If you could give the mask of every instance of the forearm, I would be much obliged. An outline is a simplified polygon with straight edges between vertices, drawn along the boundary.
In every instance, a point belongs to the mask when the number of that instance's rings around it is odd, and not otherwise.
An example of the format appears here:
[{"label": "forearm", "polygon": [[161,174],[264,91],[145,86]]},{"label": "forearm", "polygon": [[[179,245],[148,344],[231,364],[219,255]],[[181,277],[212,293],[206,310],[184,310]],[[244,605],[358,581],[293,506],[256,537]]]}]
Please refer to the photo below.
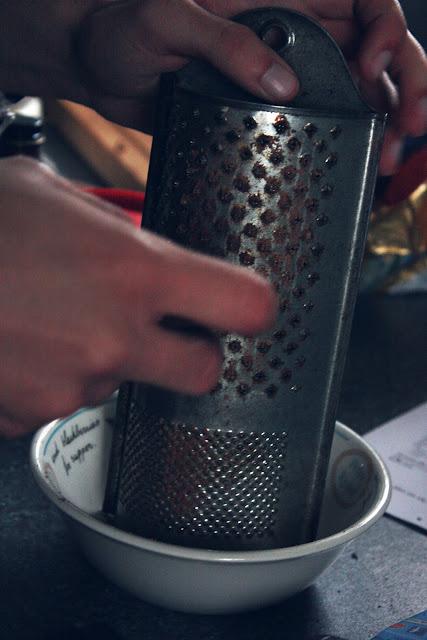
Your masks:
[{"label": "forearm", "polygon": [[5,92],[31,95],[54,96],[84,101],[85,95],[73,49],[74,36],[81,23],[90,12],[115,0],[0,0],[0,89]]}]

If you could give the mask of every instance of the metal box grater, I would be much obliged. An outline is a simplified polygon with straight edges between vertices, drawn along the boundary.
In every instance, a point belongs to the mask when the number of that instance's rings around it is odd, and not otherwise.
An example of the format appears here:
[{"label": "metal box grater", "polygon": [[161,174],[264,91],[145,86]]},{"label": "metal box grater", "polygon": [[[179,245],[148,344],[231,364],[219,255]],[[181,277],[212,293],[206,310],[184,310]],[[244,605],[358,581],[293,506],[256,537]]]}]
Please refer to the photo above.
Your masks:
[{"label": "metal box grater", "polygon": [[123,386],[120,395],[104,511],[120,526],[158,540],[196,547],[243,550],[282,547],[311,541],[315,535],[335,421],[336,410],[385,120],[362,101],[336,44],[315,22],[295,12],[275,9],[247,12],[236,19],[260,35],[279,34],[279,53],[293,67],[301,81],[300,95],[287,107],[266,105],[238,88],[205,63],[193,62],[178,73],[163,77],[144,217],[144,226],[183,245],[243,265],[269,278],[280,296],[280,312],[274,330],[251,340],[237,335],[221,336],[225,357],[222,377],[216,389],[201,398],[190,397],[132,382]]}]

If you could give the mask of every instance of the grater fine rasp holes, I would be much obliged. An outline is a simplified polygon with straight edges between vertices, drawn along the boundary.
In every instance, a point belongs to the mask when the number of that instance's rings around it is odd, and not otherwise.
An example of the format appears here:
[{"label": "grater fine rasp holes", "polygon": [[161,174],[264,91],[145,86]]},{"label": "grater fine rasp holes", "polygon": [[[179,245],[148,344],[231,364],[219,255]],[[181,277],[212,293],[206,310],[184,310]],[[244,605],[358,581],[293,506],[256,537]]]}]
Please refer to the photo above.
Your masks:
[{"label": "grater fine rasp holes", "polygon": [[[164,532],[177,532],[182,536],[201,537],[206,545],[206,537],[219,538],[230,544],[235,540],[270,536],[275,526],[279,498],[284,479],[284,465],[287,443],[287,433],[251,433],[204,429],[175,423],[140,412],[132,402],[129,418],[119,499],[122,512],[138,520],[141,533],[155,537],[157,529],[165,540]],[[268,392],[275,395],[276,391],[271,385]]]}]

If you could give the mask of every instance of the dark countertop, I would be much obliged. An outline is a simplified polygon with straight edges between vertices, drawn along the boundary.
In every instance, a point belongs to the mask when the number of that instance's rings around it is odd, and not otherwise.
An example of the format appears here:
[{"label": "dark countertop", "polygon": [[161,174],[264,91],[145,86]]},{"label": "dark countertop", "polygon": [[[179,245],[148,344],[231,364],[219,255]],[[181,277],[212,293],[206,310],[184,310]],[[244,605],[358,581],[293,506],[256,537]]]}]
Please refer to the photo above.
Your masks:
[{"label": "dark countertop", "polygon": [[[6,640],[40,640],[97,638],[131,640],[303,640],[317,634],[335,634],[351,640],[366,640],[391,623],[427,608],[427,536],[421,531],[385,516],[357,541],[349,545],[335,563],[313,586],[298,596],[273,607],[253,613],[215,617],[183,614],[160,609],[137,600],[107,582],[82,557],[62,517],[40,492],[31,477],[28,460],[31,437],[0,443],[0,638]],[[407,297],[364,297],[358,301],[338,417],[361,434],[381,423],[427,400],[427,294]]]}]

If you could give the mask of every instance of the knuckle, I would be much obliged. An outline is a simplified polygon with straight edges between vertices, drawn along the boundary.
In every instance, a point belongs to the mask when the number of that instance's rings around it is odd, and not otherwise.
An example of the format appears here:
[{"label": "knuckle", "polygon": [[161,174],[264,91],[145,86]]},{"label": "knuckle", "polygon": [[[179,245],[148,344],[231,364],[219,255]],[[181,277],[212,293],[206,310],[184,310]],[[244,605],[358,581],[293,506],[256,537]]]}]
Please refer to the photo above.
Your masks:
[{"label": "knuckle", "polygon": [[198,2],[199,6],[203,7],[205,10],[209,12],[214,14],[218,14],[219,13],[218,0],[199,0]]},{"label": "knuckle", "polygon": [[234,23],[230,21],[223,21],[218,35],[219,47],[217,41],[215,44],[215,48],[220,51],[225,60],[229,58],[233,59],[236,55],[241,53],[242,49],[246,46],[247,42],[252,40],[253,35],[249,28],[239,24]]},{"label": "knuckle", "polygon": [[17,155],[8,159],[7,161],[10,165],[14,167],[26,169],[30,169],[35,171],[39,171],[41,167],[40,166],[40,162],[34,159],[24,155]]},{"label": "knuckle", "polygon": [[401,48],[406,41],[409,35],[408,27],[405,16],[402,10],[399,9],[389,15],[389,21],[388,33],[390,38],[390,44],[397,49]]},{"label": "knuckle", "polygon": [[408,27],[407,19],[406,18],[405,13],[399,1],[397,0],[393,0],[394,8],[395,10],[393,14],[395,18],[397,30],[399,28],[403,36],[406,34]]},{"label": "knuckle", "polygon": [[99,376],[115,376],[122,368],[129,351],[126,347],[126,340],[117,334],[113,335],[98,335],[96,339],[87,347],[85,356],[88,372],[90,376],[95,378]]},{"label": "knuckle", "polygon": [[2,159],[0,160],[2,167],[1,174],[8,182],[12,187],[17,179],[19,188],[22,189],[22,181],[32,180],[36,177],[45,173],[37,160],[23,155],[18,155]]},{"label": "knuckle", "polygon": [[414,68],[420,64],[423,71],[423,86],[425,87],[427,83],[427,51],[423,47],[411,33],[408,33],[407,47],[408,67]]},{"label": "knuckle", "polygon": [[400,23],[396,28],[395,41],[395,46],[398,51],[402,50],[407,42],[409,41],[410,33],[405,22],[404,24]]}]

